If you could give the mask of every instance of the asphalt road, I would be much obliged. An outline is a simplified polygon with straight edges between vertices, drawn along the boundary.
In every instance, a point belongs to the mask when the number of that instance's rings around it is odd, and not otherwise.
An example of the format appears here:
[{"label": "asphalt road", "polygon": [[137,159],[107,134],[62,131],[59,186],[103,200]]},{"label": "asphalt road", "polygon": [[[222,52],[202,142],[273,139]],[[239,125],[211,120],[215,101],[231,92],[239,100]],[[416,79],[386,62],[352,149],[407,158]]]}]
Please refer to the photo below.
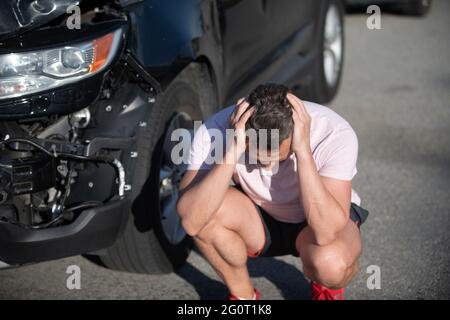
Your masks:
[{"label": "asphalt road", "polygon": [[[346,62],[340,95],[329,105],[351,122],[359,137],[360,151],[355,188],[363,200],[363,205],[371,211],[370,219],[363,227],[364,248],[360,273],[348,289],[346,297],[350,299],[423,299],[450,298],[450,65],[450,45],[448,34],[450,27],[450,1],[435,1],[430,15],[424,19],[388,14],[382,14],[382,30],[367,30],[366,15],[362,13],[346,15]],[[176,274],[160,276],[137,275],[106,270],[78,257],[0,271],[0,298],[25,299],[117,299],[199,299],[222,298],[228,293],[213,271],[199,255],[193,253],[184,267]],[[248,263],[255,285],[266,299],[308,299],[310,295],[307,283],[302,275],[300,262],[295,257],[259,258]],[[81,267],[81,290],[66,289],[66,268],[73,263]],[[381,288],[372,290],[367,287],[367,266],[377,265],[381,272]]]}]

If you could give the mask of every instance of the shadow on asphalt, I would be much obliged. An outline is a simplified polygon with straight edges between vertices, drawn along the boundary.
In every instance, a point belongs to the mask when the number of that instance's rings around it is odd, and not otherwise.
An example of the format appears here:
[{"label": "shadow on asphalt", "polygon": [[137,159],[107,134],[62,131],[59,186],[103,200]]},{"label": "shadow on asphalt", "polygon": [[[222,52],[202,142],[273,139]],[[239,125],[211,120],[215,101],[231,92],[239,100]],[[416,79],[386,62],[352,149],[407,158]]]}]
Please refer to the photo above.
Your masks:
[{"label": "shadow on asphalt", "polygon": [[[293,266],[283,261],[273,258],[268,258],[263,257],[255,259],[249,259],[248,266],[251,277],[264,277],[277,287],[284,299],[293,300],[311,300],[311,294],[309,284],[300,270]],[[222,282],[209,277],[190,263],[187,263],[177,271],[178,275],[193,286],[201,300],[222,300],[227,298],[229,294],[228,290]],[[264,299],[264,289],[258,288],[261,292],[262,299]]]}]

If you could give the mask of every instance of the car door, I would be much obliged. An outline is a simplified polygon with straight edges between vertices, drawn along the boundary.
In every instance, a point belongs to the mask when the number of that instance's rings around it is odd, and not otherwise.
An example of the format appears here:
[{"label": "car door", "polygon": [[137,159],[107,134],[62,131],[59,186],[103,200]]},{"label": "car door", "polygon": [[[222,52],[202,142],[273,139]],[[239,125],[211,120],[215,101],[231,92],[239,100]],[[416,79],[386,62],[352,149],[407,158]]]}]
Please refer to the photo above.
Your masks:
[{"label": "car door", "polygon": [[272,63],[271,58],[283,43],[296,32],[312,18],[311,9],[315,0],[218,0],[220,13],[224,67],[224,78],[226,86],[226,98],[239,96],[247,91],[249,86],[254,85],[252,81],[263,73],[268,64]]},{"label": "car door", "polygon": [[224,64],[224,76],[229,87],[233,84],[238,83],[269,51],[274,48],[273,40],[274,33],[270,31],[270,22],[274,20],[271,16],[269,3],[275,0],[218,0],[220,13]]},{"label": "car door", "polygon": [[288,39],[296,33],[309,22],[316,17],[316,8],[320,0],[269,0],[273,2],[272,15],[273,17],[277,17],[276,23],[272,23],[273,30],[276,34],[273,38],[278,40],[278,44],[279,44]]}]

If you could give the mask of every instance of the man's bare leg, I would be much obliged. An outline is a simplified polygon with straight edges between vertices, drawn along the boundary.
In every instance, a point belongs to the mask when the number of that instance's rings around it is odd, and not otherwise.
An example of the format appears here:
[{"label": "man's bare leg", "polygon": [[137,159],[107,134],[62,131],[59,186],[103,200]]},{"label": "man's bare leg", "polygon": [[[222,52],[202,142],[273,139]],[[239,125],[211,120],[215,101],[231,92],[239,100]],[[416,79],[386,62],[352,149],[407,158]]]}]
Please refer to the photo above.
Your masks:
[{"label": "man's bare leg", "polygon": [[254,289],[249,276],[247,265],[247,251],[255,252],[259,250],[263,247],[265,239],[264,232],[264,228],[260,217],[253,203],[246,195],[234,188],[230,187],[221,206],[208,223],[194,238],[195,243],[206,259],[217,273],[221,277],[231,294],[242,298],[251,299],[254,293]]},{"label": "man's bare leg", "polygon": [[306,277],[313,281],[331,289],[340,289],[346,287],[358,272],[358,259],[362,250],[362,243],[359,229],[353,221],[349,220],[347,224],[339,234],[336,240],[328,245],[324,246],[319,246],[315,243],[312,229],[307,227],[301,231],[296,241],[296,246],[301,258],[303,266],[303,271]]},{"label": "man's bare leg", "polygon": [[251,299],[254,291],[249,275],[247,267],[247,254],[245,245],[241,237],[233,231],[220,227],[212,227],[209,231],[202,233],[200,237],[195,237],[195,243],[206,259],[223,281],[229,290],[231,294],[247,299]]}]

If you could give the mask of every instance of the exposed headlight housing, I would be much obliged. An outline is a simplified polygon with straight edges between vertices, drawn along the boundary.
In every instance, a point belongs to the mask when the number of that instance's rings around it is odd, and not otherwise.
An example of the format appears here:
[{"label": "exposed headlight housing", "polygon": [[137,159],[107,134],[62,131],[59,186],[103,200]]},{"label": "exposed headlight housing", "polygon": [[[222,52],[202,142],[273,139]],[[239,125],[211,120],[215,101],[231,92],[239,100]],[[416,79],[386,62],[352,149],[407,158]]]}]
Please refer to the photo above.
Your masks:
[{"label": "exposed headlight housing", "polygon": [[0,55],[0,99],[11,98],[38,92],[62,86],[91,76],[101,71],[107,67],[113,59],[119,48],[120,41],[122,34],[122,29],[118,29],[99,38],[73,45],[32,52],[20,53],[15,53]]}]

